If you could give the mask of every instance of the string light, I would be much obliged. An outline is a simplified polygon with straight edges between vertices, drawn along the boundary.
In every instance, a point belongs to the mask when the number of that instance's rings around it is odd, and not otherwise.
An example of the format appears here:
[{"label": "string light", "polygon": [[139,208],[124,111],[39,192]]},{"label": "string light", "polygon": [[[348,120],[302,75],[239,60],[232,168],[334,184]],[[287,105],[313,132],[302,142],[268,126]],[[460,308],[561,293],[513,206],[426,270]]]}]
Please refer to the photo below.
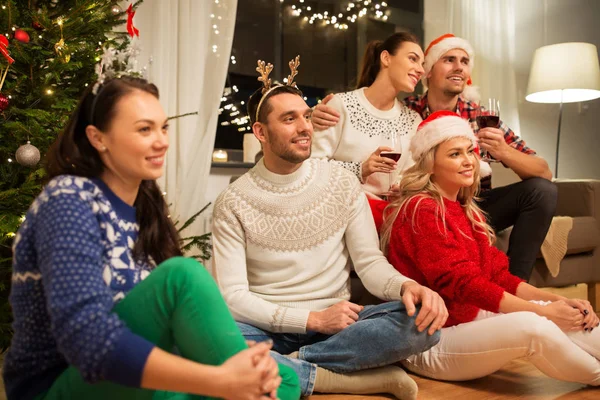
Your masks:
[{"label": "string light", "polygon": [[219,115],[225,114],[225,120],[220,123],[221,126],[237,126],[239,132],[251,130],[249,116],[245,115],[240,115],[244,109],[245,102],[243,101],[237,102],[234,97],[234,94],[239,92],[239,89],[235,84],[230,87],[225,87],[221,101],[221,105],[219,109]]},{"label": "string light", "polygon": [[[355,1],[350,1],[345,8],[345,12],[343,11],[335,15],[330,15],[329,11],[321,12],[313,11],[311,6],[305,5],[303,0],[297,0],[297,3],[293,1],[288,1],[291,5],[291,13],[295,16],[302,17],[304,21],[310,24],[320,23],[322,25],[330,25],[339,30],[347,30],[349,27],[348,23],[356,23],[357,19],[362,18],[366,16],[370,18],[386,21],[390,15],[390,11],[386,2],[379,2],[371,0]],[[280,0],[282,4],[285,0]]]},{"label": "string light", "polygon": [[[213,23],[212,26],[213,32],[216,36],[220,34],[218,23]],[[220,0],[215,0],[214,2],[215,6],[213,6],[213,8],[217,8],[216,13],[218,14],[221,10],[222,6],[219,1]],[[213,44],[212,47],[212,53],[216,53],[216,57],[219,57],[220,55],[218,51],[218,47],[217,44]],[[221,15],[215,15],[215,13],[211,13],[210,18],[214,20],[216,16],[218,20],[222,19]],[[215,42],[218,42],[218,38],[214,37]],[[214,21],[212,22],[216,22],[218,21]]]}]

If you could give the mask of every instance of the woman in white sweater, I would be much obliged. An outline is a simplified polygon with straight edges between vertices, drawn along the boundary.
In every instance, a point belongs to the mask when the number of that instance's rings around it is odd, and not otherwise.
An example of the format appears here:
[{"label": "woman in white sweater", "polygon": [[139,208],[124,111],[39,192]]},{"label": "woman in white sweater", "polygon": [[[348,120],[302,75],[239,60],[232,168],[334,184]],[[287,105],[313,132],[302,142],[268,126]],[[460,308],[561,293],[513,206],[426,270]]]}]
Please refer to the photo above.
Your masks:
[{"label": "woman in white sweater", "polygon": [[[363,189],[370,195],[381,196],[388,192],[391,182],[396,180],[398,171],[404,170],[412,165],[411,157],[408,149],[410,140],[421,120],[419,115],[408,108],[395,97],[401,92],[413,92],[424,71],[422,65],[424,58],[423,52],[415,36],[405,32],[397,32],[383,41],[373,41],[368,44],[365,52],[356,90],[335,95],[327,104],[338,112],[339,123],[329,129],[313,134],[312,157],[333,160],[354,173],[363,184]],[[380,154],[401,153],[399,161],[394,161],[391,154],[386,157]]]}]

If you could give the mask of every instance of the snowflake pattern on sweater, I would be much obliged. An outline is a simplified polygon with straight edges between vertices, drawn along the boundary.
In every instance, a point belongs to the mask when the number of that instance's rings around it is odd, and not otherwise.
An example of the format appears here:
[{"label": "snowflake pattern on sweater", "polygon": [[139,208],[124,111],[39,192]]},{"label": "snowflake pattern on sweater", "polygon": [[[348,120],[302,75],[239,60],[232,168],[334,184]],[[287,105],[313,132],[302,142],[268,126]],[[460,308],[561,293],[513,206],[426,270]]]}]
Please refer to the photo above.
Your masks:
[{"label": "snowflake pattern on sweater", "polygon": [[106,380],[138,387],[145,360],[153,345],[130,331],[111,310],[132,288],[149,274],[154,265],[134,260],[132,252],[139,231],[134,208],[123,202],[101,180],[64,175],[52,179],[31,206],[13,244],[13,273],[10,300],[14,313],[14,334],[11,347],[5,359],[4,373],[8,398],[29,399],[48,389],[57,376],[71,364],[78,369],[87,382]]}]

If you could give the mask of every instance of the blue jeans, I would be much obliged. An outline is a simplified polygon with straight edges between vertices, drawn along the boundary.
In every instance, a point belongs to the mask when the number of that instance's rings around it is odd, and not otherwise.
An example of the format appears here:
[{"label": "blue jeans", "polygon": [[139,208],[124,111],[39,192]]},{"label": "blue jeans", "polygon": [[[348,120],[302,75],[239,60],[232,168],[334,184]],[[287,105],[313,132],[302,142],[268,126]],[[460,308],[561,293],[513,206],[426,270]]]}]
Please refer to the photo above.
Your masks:
[{"label": "blue jeans", "polygon": [[[305,334],[279,333],[268,332],[247,324],[238,322],[238,327],[247,340],[261,341],[272,339],[274,343],[272,355],[277,362],[292,367],[299,376],[302,395],[307,396],[313,394],[317,366],[337,372],[344,373],[379,367],[395,363],[427,350],[439,342],[440,338],[439,331],[430,336],[427,331],[418,332],[415,321],[419,308],[413,317],[409,317],[402,302],[395,301],[376,305],[368,305],[360,312],[358,321],[333,336],[310,331]],[[298,360],[282,356],[295,351],[299,351]]]}]

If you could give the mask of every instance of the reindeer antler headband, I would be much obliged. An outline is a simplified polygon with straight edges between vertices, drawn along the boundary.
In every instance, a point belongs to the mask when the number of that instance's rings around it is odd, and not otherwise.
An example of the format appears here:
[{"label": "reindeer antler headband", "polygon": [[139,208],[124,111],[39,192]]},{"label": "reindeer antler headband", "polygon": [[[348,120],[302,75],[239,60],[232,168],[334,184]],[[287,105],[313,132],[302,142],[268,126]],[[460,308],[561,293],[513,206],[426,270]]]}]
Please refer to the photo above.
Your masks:
[{"label": "reindeer antler headband", "polygon": [[[265,64],[263,60],[258,60],[256,70],[260,75],[256,80],[263,82],[262,96],[258,104],[255,117],[255,121],[258,121],[258,118],[263,101],[268,95],[268,93],[277,88],[285,85],[278,85],[272,86],[269,76],[273,68],[272,63]],[[287,78],[286,86],[298,87],[294,79],[298,72],[297,68],[300,66],[300,56],[298,55],[297,57],[289,62],[290,74]]]}]

